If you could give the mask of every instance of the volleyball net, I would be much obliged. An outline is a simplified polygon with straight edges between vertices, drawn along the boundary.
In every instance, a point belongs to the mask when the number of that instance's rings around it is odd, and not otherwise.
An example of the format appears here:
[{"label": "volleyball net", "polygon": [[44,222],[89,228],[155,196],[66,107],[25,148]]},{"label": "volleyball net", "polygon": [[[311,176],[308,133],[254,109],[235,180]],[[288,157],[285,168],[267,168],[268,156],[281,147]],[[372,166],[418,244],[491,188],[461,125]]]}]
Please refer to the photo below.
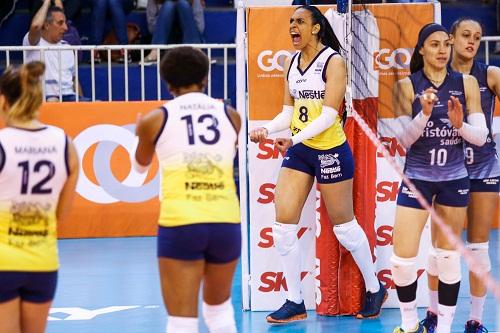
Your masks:
[{"label": "volleyball net", "polygon": [[[392,234],[398,189],[403,175],[401,170],[404,163],[405,151],[394,135],[400,126],[392,111],[392,87],[396,81],[409,75],[409,63],[418,32],[422,26],[430,22],[440,22],[440,3],[353,5],[339,1],[345,8],[339,12],[335,6],[319,6],[343,44],[348,70],[349,82],[346,94],[346,108],[348,115],[345,129],[355,159],[354,196],[355,215],[367,234],[376,264],[378,277],[389,290],[389,298],[385,306],[397,307],[398,303],[391,275],[389,258],[392,253]],[[274,218],[274,190],[282,155],[273,145],[272,138],[258,145],[246,144],[246,130],[240,139],[240,175],[246,174],[242,204],[249,209],[245,221],[248,225],[243,257],[243,294],[244,308],[255,310],[273,310],[280,306],[285,296],[286,284],[274,245],[271,228]],[[303,255],[301,265],[306,307],[325,315],[351,314],[359,310],[364,291],[362,278],[350,254],[336,241],[319,192],[313,190],[304,207],[298,235]],[[248,130],[259,126],[272,119],[281,108],[283,97],[283,60],[293,54],[288,29],[288,21],[295,8],[288,7],[250,7],[246,9],[246,34],[240,25],[238,46],[245,45],[247,53],[239,56],[240,60],[247,57],[247,73],[244,66],[239,68],[239,87],[248,87]],[[417,260],[419,280],[417,300],[419,306],[426,306],[428,301],[425,268],[427,260],[427,250],[430,246],[430,227],[428,223],[424,231]],[[428,205],[422,204],[429,209],[436,226],[453,238],[446,225]],[[468,265],[474,270],[474,266],[461,240],[449,238],[462,253]],[[485,281],[496,297],[500,297],[499,285],[489,275],[481,274]],[[245,109],[245,95],[239,94],[239,109]],[[270,23],[274,27],[271,34],[269,29]],[[290,134],[284,132],[272,137]],[[239,60],[237,66],[243,66]]]}]

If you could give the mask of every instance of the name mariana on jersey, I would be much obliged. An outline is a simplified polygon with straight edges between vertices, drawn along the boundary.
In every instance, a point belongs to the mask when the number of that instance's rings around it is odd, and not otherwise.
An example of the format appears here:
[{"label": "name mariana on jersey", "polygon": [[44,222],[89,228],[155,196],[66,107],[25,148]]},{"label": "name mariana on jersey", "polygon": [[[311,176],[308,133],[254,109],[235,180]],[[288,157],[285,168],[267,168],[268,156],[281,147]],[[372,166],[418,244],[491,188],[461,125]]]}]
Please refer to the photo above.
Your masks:
[{"label": "name mariana on jersey", "polygon": [[57,149],[56,146],[44,146],[40,147],[30,146],[15,146],[15,153],[18,154],[29,154],[33,155],[44,154],[52,154],[57,153]]}]

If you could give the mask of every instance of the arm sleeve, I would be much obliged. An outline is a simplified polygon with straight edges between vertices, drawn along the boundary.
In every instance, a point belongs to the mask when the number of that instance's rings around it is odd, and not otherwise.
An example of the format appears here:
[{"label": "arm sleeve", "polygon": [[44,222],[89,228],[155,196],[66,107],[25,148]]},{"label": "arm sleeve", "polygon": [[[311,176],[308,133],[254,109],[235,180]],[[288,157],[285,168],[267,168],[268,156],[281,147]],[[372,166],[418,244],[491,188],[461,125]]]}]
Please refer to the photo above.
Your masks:
[{"label": "arm sleeve", "polygon": [[462,128],[458,129],[458,133],[467,141],[475,145],[479,146],[483,146],[487,139],[488,134],[488,130],[486,124],[486,120],[484,114],[481,112],[468,115],[467,119],[468,123],[463,123]]},{"label": "arm sleeve", "polygon": [[422,134],[430,117],[423,114],[422,110],[415,118],[411,119],[411,117],[406,115],[396,118],[401,122],[402,126],[400,130],[396,134],[398,141],[402,144],[405,149],[409,148]]},{"label": "arm sleeve", "polygon": [[283,105],[282,111],[272,120],[263,126],[263,127],[267,129],[268,133],[269,134],[270,134],[284,130],[290,127],[291,122],[293,115],[293,106],[285,105]]},{"label": "arm sleeve", "polygon": [[338,115],[338,111],[331,107],[323,106],[322,111],[319,117],[314,120],[309,124],[301,131],[296,135],[292,137],[293,146],[294,145],[308,139],[313,137],[319,134],[334,124],[336,119]]}]

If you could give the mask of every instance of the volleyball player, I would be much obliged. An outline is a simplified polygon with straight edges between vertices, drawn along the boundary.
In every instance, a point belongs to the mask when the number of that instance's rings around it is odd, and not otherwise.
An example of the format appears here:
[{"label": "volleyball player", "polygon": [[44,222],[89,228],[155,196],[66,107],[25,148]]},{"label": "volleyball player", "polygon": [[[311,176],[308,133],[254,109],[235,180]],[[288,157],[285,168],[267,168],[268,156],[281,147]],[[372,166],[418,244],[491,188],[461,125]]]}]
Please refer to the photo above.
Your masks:
[{"label": "volleyball player", "polygon": [[[488,252],[490,231],[493,218],[492,213],[498,209],[498,199],[500,172],[496,151],[491,129],[495,103],[495,97],[500,94],[500,68],[484,64],[474,60],[480,45],[482,30],[480,23],[473,19],[463,18],[454,22],[451,28],[451,32],[453,36],[453,45],[451,69],[455,71],[473,76],[477,79],[480,88],[482,111],[484,112],[488,129],[488,136],[485,144],[480,147],[465,141],[465,148],[466,161],[471,185],[471,196],[469,205],[467,209],[467,247],[471,252],[475,264],[480,271],[488,272],[492,269]],[[470,316],[465,326],[465,333],[477,333],[485,331],[483,324],[483,312],[487,289],[472,271],[469,275],[471,302]],[[430,303],[426,318],[422,322],[427,328],[429,333],[433,333],[437,324],[438,283],[435,250],[430,251],[427,270],[429,283]]]},{"label": "volleyball player", "polygon": [[45,65],[40,62],[32,62],[16,68],[8,67],[0,78],[0,114],[7,126],[0,131],[0,332],[19,333],[41,333],[45,331],[48,314],[56,289],[58,264],[56,223],[61,222],[67,217],[73,197],[78,175],[78,161],[75,149],[62,129],[41,123],[38,119],[38,110],[43,101],[42,82]]},{"label": "volleyball player", "polygon": [[292,138],[276,138],[275,144],[281,152],[286,152],[275,189],[275,202],[276,220],[272,227],[275,246],[281,260],[288,289],[288,297],[281,308],[267,316],[267,321],[271,323],[284,323],[307,318],[300,283],[300,249],[297,236],[299,218],[306,199],[316,178],[335,234],[340,243],[351,253],[364,278],[366,293],[361,311],[357,314],[357,318],[369,318],[378,316],[381,307],[387,296],[387,291],[377,279],[368,240],[364,232],[356,220],[353,211],[352,183],[354,165],[352,154],[342,127],[338,112],[344,97],[346,86],[346,64],[339,54],[340,44],[327,20],[316,7],[307,5],[296,8],[290,20],[290,33],[293,45],[298,52],[286,62],[284,72],[284,103],[282,111],[270,122],[260,128],[253,129],[250,133],[251,142],[261,142],[270,134],[291,128]]},{"label": "volleyball player", "polygon": [[174,99],[140,119],[136,132],[139,140],[135,156],[135,168],[140,171],[146,170],[156,152],[159,161],[162,180],[160,194],[161,202],[158,237],[158,255],[162,292],[168,315],[166,333],[198,333],[198,300],[201,282],[203,285],[203,316],[210,333],[236,333],[236,327],[231,299],[231,288],[234,272],[241,250],[241,239],[239,207],[234,180],[233,160],[235,156],[237,136],[240,126],[240,118],[235,110],[204,94],[209,67],[208,57],[201,51],[191,47],[179,47],[169,51],[161,62],[160,71]]},{"label": "volleyball player", "polygon": [[[415,185],[427,202],[431,203],[438,214],[452,230],[455,236],[459,237],[464,224],[469,197],[470,184],[464,161],[463,139],[480,147],[486,142],[488,132],[484,115],[481,110],[480,95],[477,81],[474,77],[447,70],[451,49],[451,38],[447,30],[439,24],[432,23],[423,27],[419,32],[417,44],[410,63],[411,76],[396,82],[393,93],[394,111],[403,124],[403,130],[398,135],[399,140],[407,150],[405,169],[405,174]],[[429,214],[416,199],[416,195],[405,184],[401,184],[397,200],[396,218],[393,234],[392,276],[396,286],[403,323],[393,332],[426,332],[426,328],[418,320],[416,305],[417,276],[416,261],[421,234]],[[449,333],[454,315],[461,278],[460,265],[460,254],[441,231],[436,228],[432,241],[436,251],[437,274],[439,278],[437,333]],[[466,106],[468,114],[464,114],[462,105]]]}]

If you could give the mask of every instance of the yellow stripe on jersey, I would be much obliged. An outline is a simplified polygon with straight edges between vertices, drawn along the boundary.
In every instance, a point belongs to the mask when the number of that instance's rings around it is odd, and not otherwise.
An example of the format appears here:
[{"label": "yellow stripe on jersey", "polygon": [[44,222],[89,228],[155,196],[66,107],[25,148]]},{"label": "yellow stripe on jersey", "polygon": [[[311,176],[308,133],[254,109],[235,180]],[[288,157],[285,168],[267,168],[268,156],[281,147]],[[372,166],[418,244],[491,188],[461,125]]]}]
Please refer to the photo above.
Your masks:
[{"label": "yellow stripe on jersey", "polygon": [[[290,129],[293,135],[297,134],[321,114],[322,106],[322,100],[316,99],[295,99],[294,104],[294,111]],[[305,145],[313,149],[324,150],[339,146],[347,140],[340,121],[340,117],[337,117],[335,123],[330,127],[318,135],[302,142]]]},{"label": "yellow stripe on jersey", "polygon": [[224,164],[202,159],[192,163],[163,166],[161,191],[162,195],[159,222],[160,226],[169,227],[200,223],[240,223],[239,204],[234,183],[232,162]]},{"label": "yellow stripe on jersey", "polygon": [[54,271],[59,267],[57,249],[56,220],[54,208],[46,212],[43,204],[20,202],[22,203],[14,203],[10,208],[3,205],[0,208],[0,271]]}]

